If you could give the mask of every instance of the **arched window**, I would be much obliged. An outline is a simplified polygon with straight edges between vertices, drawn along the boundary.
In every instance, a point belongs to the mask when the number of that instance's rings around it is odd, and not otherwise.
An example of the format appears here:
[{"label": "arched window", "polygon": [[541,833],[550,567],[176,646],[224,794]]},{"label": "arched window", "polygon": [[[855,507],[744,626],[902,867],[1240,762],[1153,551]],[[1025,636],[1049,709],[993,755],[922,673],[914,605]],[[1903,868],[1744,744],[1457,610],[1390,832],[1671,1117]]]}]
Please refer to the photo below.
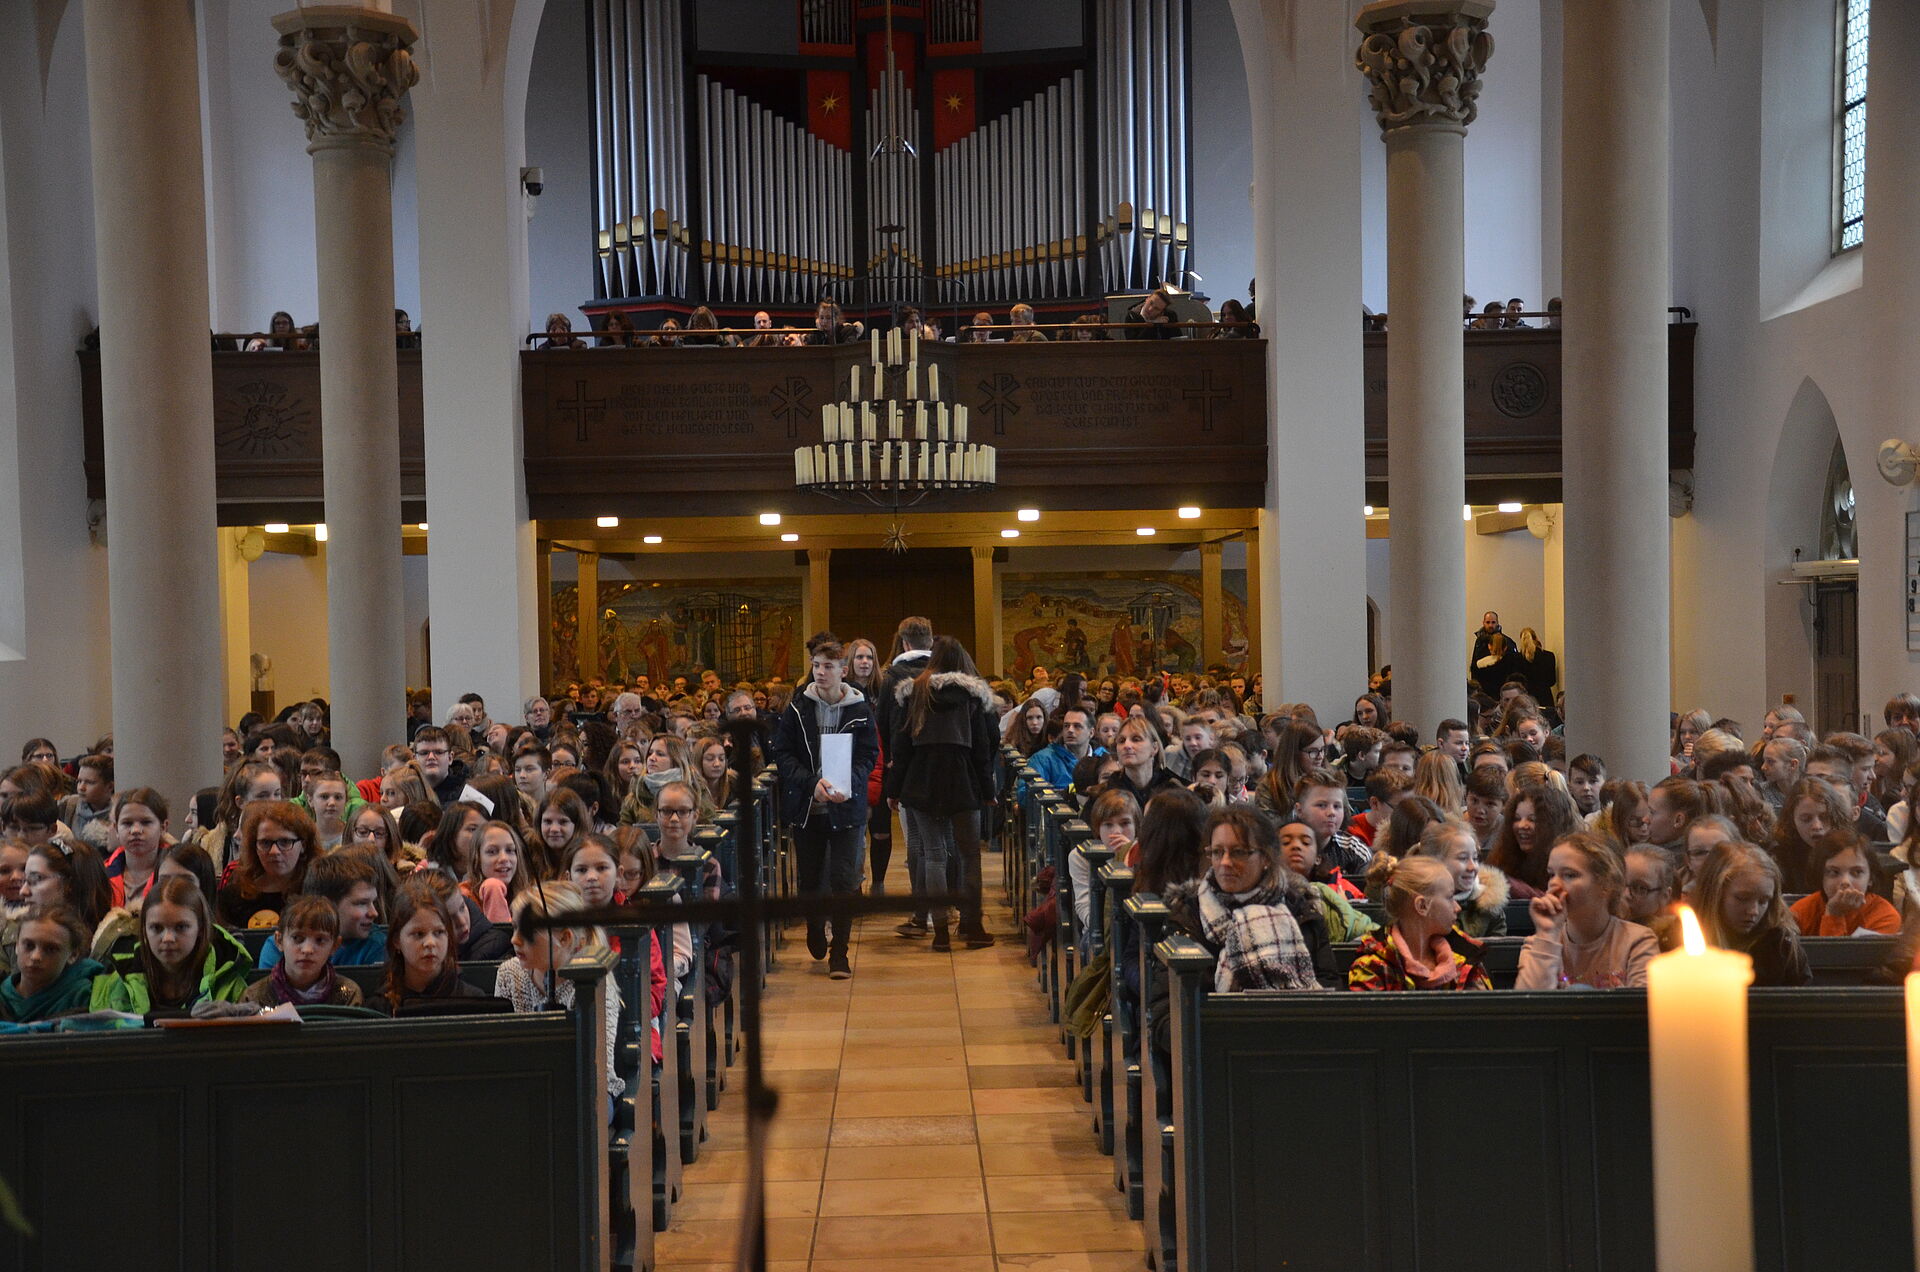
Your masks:
[{"label": "arched window", "polygon": [[1836,0],[1836,110],[1834,128],[1834,250],[1835,254],[1861,246],[1864,234],[1869,14],[1870,0]]}]

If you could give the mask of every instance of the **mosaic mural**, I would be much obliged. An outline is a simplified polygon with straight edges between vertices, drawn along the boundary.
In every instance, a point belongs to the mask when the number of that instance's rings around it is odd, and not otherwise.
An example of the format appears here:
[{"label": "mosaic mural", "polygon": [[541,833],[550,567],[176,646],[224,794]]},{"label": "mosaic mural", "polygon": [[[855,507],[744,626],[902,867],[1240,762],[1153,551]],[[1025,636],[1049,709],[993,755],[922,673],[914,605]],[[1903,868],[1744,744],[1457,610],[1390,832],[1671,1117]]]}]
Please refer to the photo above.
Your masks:
[{"label": "mosaic mural", "polygon": [[[741,679],[765,679],[775,673],[792,681],[800,670],[806,640],[801,628],[801,583],[795,579],[602,582],[599,587],[601,663],[606,679],[626,682],[644,673],[656,684],[666,678],[716,668],[728,684]],[[551,660],[561,679],[569,678],[577,666],[578,613],[577,586],[571,582],[555,582],[551,593]]]},{"label": "mosaic mural", "polygon": [[[1197,572],[1133,571],[1126,572],[1010,573],[1002,576],[1003,666],[1010,676],[1025,678],[1036,664],[1056,672],[1078,671],[1091,675],[1143,675],[1158,671],[1192,671],[1202,667],[1201,575]],[[1245,570],[1222,570],[1225,609],[1223,641],[1229,666],[1243,668],[1247,659],[1248,633]]]}]

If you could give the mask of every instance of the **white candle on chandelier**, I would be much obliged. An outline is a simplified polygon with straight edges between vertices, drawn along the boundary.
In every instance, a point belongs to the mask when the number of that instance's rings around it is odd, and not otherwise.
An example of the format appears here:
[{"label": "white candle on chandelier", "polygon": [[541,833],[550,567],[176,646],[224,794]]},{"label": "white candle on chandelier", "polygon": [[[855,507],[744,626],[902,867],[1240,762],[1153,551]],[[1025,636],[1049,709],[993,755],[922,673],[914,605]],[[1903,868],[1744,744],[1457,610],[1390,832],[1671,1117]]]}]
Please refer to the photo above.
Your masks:
[{"label": "white candle on chandelier", "polygon": [[956,435],[958,440],[966,441],[968,437],[969,422],[970,414],[969,408],[963,405],[956,405],[955,410]]},{"label": "white candle on chandelier", "polygon": [[910,359],[907,366],[906,393],[908,399],[915,399],[918,395],[918,372],[917,361]]},{"label": "white candle on chandelier", "polygon": [[892,454],[893,450],[891,443],[887,443],[882,446],[880,453],[880,481],[883,486],[891,483]]},{"label": "white candle on chandelier", "polygon": [[872,332],[872,361],[877,365],[881,360],[881,334],[877,329]]},{"label": "white candle on chandelier", "polygon": [[861,458],[860,466],[863,483],[871,484],[872,476],[872,462],[873,448],[869,445],[864,445],[860,448]]},{"label": "white candle on chandelier", "polygon": [[927,403],[923,401],[915,402],[915,424],[917,437],[926,437],[927,419]]},{"label": "white candle on chandelier", "polygon": [[986,471],[985,480],[990,484],[997,482],[997,448],[986,447]]},{"label": "white candle on chandelier", "polygon": [[931,444],[922,440],[919,444],[919,457],[918,472],[920,480],[925,481],[930,480],[932,469]]},{"label": "white candle on chandelier", "polygon": [[851,400],[859,400],[861,396],[862,367],[856,363],[851,367],[850,378],[850,389],[849,396]]},{"label": "white candle on chandelier", "polygon": [[937,364],[930,364],[927,376],[927,395],[929,399],[937,401],[940,397],[939,386],[939,369]]}]

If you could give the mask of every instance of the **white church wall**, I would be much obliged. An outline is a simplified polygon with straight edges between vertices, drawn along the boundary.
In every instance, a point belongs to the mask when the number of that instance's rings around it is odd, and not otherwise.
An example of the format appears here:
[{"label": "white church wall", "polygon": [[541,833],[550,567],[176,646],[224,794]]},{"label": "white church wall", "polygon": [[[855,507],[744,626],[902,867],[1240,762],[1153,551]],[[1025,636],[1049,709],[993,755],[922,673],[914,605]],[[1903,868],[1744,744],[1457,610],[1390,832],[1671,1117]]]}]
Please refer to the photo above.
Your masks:
[{"label": "white church wall", "polygon": [[577,329],[587,326],[577,307],[593,298],[592,258],[588,250],[592,207],[589,147],[585,122],[591,109],[591,80],[580,71],[586,57],[587,40],[584,5],[557,1],[545,4],[534,52],[526,116],[527,165],[541,167],[544,187],[528,226],[530,288],[528,331],[543,329],[547,313],[568,313]]}]

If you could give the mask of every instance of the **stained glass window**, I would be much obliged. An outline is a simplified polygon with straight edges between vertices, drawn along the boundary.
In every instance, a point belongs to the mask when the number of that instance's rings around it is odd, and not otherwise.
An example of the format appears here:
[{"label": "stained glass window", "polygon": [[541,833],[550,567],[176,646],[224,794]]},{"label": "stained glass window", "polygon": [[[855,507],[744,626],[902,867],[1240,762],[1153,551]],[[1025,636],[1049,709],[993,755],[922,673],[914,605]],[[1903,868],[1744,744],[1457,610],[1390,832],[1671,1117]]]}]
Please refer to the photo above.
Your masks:
[{"label": "stained glass window", "polygon": [[1869,19],[1870,0],[1840,0],[1837,49],[1837,112],[1835,126],[1835,252],[1846,251],[1862,244],[1864,231]]}]

